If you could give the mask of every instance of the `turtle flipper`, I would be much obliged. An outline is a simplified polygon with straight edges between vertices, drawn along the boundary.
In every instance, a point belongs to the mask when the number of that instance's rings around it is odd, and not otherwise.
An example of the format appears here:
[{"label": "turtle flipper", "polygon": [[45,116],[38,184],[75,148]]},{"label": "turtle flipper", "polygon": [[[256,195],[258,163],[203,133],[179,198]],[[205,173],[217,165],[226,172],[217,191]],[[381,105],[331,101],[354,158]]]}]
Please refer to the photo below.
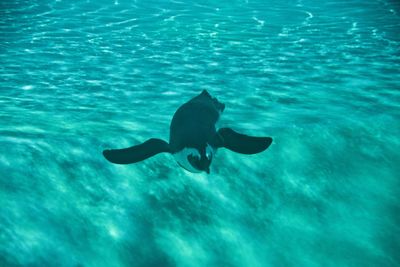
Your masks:
[{"label": "turtle flipper", "polygon": [[222,128],[218,130],[218,134],[221,137],[222,141],[219,145],[220,147],[224,147],[235,152],[243,154],[254,154],[259,153],[267,149],[271,145],[272,141],[272,137],[255,137],[242,134],[238,133],[233,130],[229,128]]},{"label": "turtle flipper", "polygon": [[120,164],[129,164],[138,162],[142,161],[159,153],[166,152],[170,152],[169,145],[168,143],[160,139],[152,138],[141,144],[127,148],[122,149],[118,149],[104,150],[103,153],[104,157],[109,161],[113,163]]}]

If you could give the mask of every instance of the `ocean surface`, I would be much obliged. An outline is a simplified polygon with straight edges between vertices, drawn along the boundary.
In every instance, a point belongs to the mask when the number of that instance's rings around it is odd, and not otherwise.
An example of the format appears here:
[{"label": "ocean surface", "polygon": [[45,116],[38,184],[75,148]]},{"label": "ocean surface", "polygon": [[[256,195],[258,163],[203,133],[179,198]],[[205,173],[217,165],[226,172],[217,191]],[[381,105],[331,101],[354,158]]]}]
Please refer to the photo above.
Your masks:
[{"label": "ocean surface", "polygon": [[[393,0],[332,0],[322,1],[302,0],[164,1],[118,0],[56,1],[0,0],[0,267],[31,266],[116,267],[131,266],[215,266],[260,267],[400,266],[400,2]],[[122,166],[109,163],[102,156],[103,149],[129,147],[153,137],[168,140],[170,122],[176,109],[204,89],[227,105],[219,124],[250,135],[274,137],[273,145],[262,153],[248,156],[220,149],[213,161],[210,174],[192,174],[179,167],[171,154],[160,154],[140,163]]]}]

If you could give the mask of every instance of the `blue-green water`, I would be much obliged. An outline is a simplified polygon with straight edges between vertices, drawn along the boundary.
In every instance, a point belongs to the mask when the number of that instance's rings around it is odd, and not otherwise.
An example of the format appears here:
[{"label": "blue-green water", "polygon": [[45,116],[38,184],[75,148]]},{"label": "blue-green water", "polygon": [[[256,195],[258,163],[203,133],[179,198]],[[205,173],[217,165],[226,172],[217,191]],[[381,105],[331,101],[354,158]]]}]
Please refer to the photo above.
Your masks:
[{"label": "blue-green water", "polygon": [[[99,1],[23,1],[1,0],[0,8],[0,266],[324,266],[400,266],[400,2],[392,0],[313,1],[309,0],[269,1],[125,1],[121,0]],[[169,123],[176,108],[205,88],[227,106],[220,124],[248,134],[273,136],[275,142],[262,154],[246,156],[219,149],[209,174],[190,174],[178,166],[171,155],[161,154],[135,165],[121,166],[111,164],[102,157],[102,149],[131,146],[153,137],[168,139]]]}]

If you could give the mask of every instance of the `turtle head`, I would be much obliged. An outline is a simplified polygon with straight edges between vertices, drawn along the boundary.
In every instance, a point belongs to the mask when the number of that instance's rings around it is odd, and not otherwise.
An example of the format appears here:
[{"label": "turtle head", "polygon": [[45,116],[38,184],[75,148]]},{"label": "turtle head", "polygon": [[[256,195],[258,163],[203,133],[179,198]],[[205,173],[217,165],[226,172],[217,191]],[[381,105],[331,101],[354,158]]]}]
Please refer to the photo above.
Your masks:
[{"label": "turtle head", "polygon": [[190,165],[196,170],[200,172],[205,171],[208,175],[210,172],[210,165],[211,165],[214,154],[214,150],[211,146],[207,144],[205,148],[200,150],[199,153],[191,154],[187,155],[187,159]]}]

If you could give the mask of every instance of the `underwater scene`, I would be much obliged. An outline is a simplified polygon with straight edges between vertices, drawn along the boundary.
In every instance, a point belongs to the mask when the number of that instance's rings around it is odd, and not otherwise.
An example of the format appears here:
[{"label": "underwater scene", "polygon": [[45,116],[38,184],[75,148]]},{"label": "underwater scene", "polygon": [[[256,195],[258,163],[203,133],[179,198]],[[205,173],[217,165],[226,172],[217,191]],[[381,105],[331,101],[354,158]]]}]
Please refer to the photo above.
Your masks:
[{"label": "underwater scene", "polygon": [[[400,267],[400,4],[398,0],[285,0],[234,0],[230,1],[184,0],[0,0],[0,266],[125,267],[165,266],[306,267],[331,266]],[[169,142],[171,121],[178,107],[205,91],[225,107],[214,129],[231,129],[246,136],[271,137],[272,142],[267,149],[247,155],[222,146],[213,155],[209,170],[195,173],[180,166],[174,153],[159,153],[133,164],[113,164],[102,155],[104,150],[132,147],[155,137]],[[207,115],[201,110],[187,120],[198,134],[196,122]],[[185,124],[177,120],[176,127],[186,129]]]}]

